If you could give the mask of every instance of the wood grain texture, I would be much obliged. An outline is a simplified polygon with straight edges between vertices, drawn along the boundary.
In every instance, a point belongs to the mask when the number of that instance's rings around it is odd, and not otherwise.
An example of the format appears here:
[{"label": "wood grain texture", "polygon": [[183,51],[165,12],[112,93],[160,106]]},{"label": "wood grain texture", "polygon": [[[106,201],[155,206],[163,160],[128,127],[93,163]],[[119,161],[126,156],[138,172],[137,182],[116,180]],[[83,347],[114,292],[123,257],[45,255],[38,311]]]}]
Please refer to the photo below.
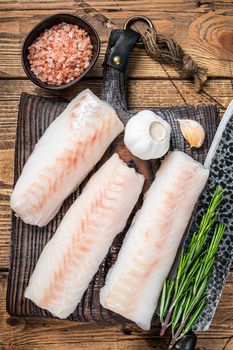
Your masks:
[{"label": "wood grain texture", "polygon": [[[10,230],[10,218],[11,212],[9,206],[9,198],[13,182],[13,170],[14,154],[15,138],[17,122],[18,106],[21,93],[24,91],[35,94],[50,97],[63,97],[69,99],[73,98],[77,93],[88,87],[99,96],[101,95],[102,80],[98,79],[93,80],[84,80],[68,92],[62,94],[52,94],[42,90],[27,80],[10,80],[6,82],[5,80],[0,80],[0,179],[0,196],[1,200],[0,209],[0,253],[0,268],[7,268],[9,261]],[[231,82],[225,79],[212,79],[208,81],[203,93],[197,94],[192,83],[182,80],[177,80],[174,82],[167,80],[129,80],[128,105],[130,109],[151,108],[155,106],[170,106],[190,104],[205,104],[216,103],[218,104],[222,114],[233,97]]]},{"label": "wood grain texture", "polygon": [[[20,63],[20,48],[24,35],[44,16],[60,12],[73,12],[81,15],[92,22],[100,34],[102,46],[99,60],[89,76],[89,80],[83,81],[74,89],[64,94],[70,99],[75,93],[88,86],[100,96],[101,82],[102,70],[101,66],[110,30],[121,25],[129,16],[142,13],[151,17],[158,30],[177,39],[187,52],[193,55],[199,64],[206,65],[213,80],[209,80],[203,94],[197,95],[189,81],[180,80],[179,73],[170,67],[161,65],[155,62],[139,49],[135,49],[132,57],[129,75],[134,79],[129,82],[129,107],[135,109],[157,106],[180,105],[202,103],[218,103],[222,113],[233,97],[232,80],[232,49],[233,5],[231,0],[177,0],[152,0],[106,0],[68,1],[45,0],[39,1],[19,0],[15,2],[11,0],[1,0],[0,5],[0,161],[0,270],[8,268],[10,236],[10,216],[9,199],[13,178],[13,166],[15,135],[18,106],[20,94],[25,91],[41,95],[48,96],[47,92],[40,90],[26,79]],[[7,272],[0,274],[0,350],[52,349],[109,350],[132,350],[167,349],[167,340],[159,339],[157,330],[151,332],[147,335],[139,333],[137,329],[132,330],[126,327],[126,335],[122,331],[122,326],[98,326],[91,324],[77,324],[67,321],[58,321],[53,319],[23,318],[10,317],[6,312],[5,300]],[[209,331],[198,334],[198,350],[233,350],[233,312],[232,307],[233,281],[232,272],[229,277],[214,321]]]},{"label": "wood grain texture", "polygon": [[[1,350],[44,350],[51,349],[66,350],[70,349],[87,350],[153,350],[167,350],[168,338],[159,338],[159,330],[156,326],[149,332],[144,332],[132,324],[118,325],[87,323],[77,323],[53,319],[12,317],[7,314],[5,309],[6,305],[5,299],[7,283],[7,272],[0,274],[0,345]],[[216,314],[212,326],[208,332],[198,333],[198,342],[197,349],[202,350],[233,350],[232,336],[233,332],[233,273],[231,272],[229,276]]]},{"label": "wood grain texture", "polygon": [[[15,77],[25,77],[20,60],[20,50],[23,38],[43,17],[57,13],[67,12],[79,14],[91,22],[99,32],[102,44],[100,56],[96,65],[90,74],[94,76],[101,76],[103,59],[106,48],[107,38],[112,28],[121,28],[127,17],[142,13],[152,19],[158,31],[176,39],[186,52],[192,56],[201,66],[207,67],[210,76],[219,77],[231,77],[233,70],[233,11],[230,1],[207,1],[183,0],[175,1],[167,0],[163,1],[159,0],[148,1],[142,0],[126,0],[122,1],[94,0],[89,1],[77,0],[66,1],[62,0],[38,1],[21,0],[16,2],[0,1],[0,77],[10,78]],[[166,78],[171,77],[175,78],[179,77],[179,73],[169,66],[165,66],[155,62],[143,50],[135,49],[132,56],[131,63],[130,76],[144,78],[149,77]]]},{"label": "wood grain texture", "polygon": [[[142,161],[131,155],[124,145],[121,134],[106,151],[105,155],[78,189],[65,201],[56,217],[46,226],[41,228],[24,224],[20,218],[12,217],[11,251],[11,255],[7,301],[7,311],[14,316],[39,316],[50,317],[50,313],[37,307],[29,300],[24,298],[24,292],[41,252],[46,244],[53,235],[68,209],[80,193],[90,177],[113,153],[117,152],[123,160],[127,162],[133,159],[140,173],[144,174],[146,181],[145,192],[153,181],[159,161]],[[184,151],[203,164],[219,122],[218,110],[215,105],[201,105],[194,107],[188,106],[157,108],[156,112],[171,124],[171,149],[178,149]],[[52,121],[64,110],[66,103],[33,95],[23,94],[20,101],[16,138],[15,152],[14,181],[18,180],[24,165],[39,139]],[[79,321],[91,321],[96,322],[105,321],[120,322],[125,321],[117,315],[101,307],[99,300],[99,290],[103,286],[107,272],[115,262],[125,234],[136,211],[134,210],[124,231],[117,236],[107,255],[90,284],[75,312],[68,319]],[[105,65],[104,72],[102,94],[103,98],[113,106],[117,112],[120,119],[126,124],[132,115],[127,109],[126,101],[127,89],[127,73],[120,72]],[[199,149],[192,149],[188,146],[179,130],[177,119],[187,116],[200,122],[206,130],[206,136],[203,146]],[[106,62],[112,47],[120,36],[120,30],[112,32],[106,56]]]}]

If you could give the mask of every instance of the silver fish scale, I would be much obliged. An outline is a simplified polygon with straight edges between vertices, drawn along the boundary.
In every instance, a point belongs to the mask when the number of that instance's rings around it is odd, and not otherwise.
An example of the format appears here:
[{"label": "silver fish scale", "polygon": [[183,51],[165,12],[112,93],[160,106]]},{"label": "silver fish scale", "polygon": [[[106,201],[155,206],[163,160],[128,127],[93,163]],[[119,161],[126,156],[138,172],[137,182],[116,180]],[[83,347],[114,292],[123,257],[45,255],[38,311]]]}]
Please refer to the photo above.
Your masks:
[{"label": "silver fish scale", "polygon": [[224,198],[219,208],[218,221],[227,224],[226,230],[219,246],[216,257],[216,262],[208,284],[207,297],[207,304],[196,324],[194,328],[195,331],[203,331],[208,329],[214,316],[216,308],[220,299],[221,295],[233,258],[233,116],[232,114],[224,131],[210,168],[211,172],[207,184],[195,210],[194,215],[194,219],[191,226],[190,235],[187,237],[185,246],[187,245],[193,232],[198,229],[201,218],[206,211],[212,196],[217,185],[221,185],[225,189]]}]

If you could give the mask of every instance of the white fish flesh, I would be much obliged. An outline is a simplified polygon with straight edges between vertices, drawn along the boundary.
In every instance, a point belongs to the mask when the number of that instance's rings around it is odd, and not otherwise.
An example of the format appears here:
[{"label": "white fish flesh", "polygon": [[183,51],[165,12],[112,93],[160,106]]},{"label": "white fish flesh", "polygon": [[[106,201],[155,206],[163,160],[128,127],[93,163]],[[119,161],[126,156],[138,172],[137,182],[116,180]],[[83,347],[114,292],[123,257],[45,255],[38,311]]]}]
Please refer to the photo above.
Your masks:
[{"label": "white fish flesh", "polygon": [[88,89],[86,89],[70,102],[64,112],[53,121],[40,139],[31,155],[24,166],[22,173],[17,182],[11,197],[11,207],[20,218],[26,223],[39,226],[44,226],[54,217],[60,208],[65,198],[76,189],[90,171],[101,158],[109,145],[124,128],[116,113],[113,108],[106,103],[102,101]]},{"label": "white fish flesh", "polygon": [[41,254],[25,292],[25,297],[30,299],[37,305],[42,308],[49,310],[53,315],[61,318],[65,318],[71,314],[75,309],[93,276],[97,271],[100,264],[107,253],[116,235],[124,229],[127,220],[141,193],[144,181],[144,176],[136,173],[134,169],[129,167],[121,160],[117,154],[114,154],[91,178],[80,195],[67,212],[53,237],[47,244]]},{"label": "white fish flesh", "polygon": [[142,208],[137,214],[125,238],[116,263],[108,274],[105,286],[101,289],[100,296],[101,303],[104,307],[113,311],[136,323],[144,330],[150,329],[151,320],[157,306],[162,287],[173,263],[180,242],[199,196],[205,185],[209,175],[209,170],[205,168],[199,163],[181,151],[175,151],[168,154],[163,161],[150,188],[145,197]]}]

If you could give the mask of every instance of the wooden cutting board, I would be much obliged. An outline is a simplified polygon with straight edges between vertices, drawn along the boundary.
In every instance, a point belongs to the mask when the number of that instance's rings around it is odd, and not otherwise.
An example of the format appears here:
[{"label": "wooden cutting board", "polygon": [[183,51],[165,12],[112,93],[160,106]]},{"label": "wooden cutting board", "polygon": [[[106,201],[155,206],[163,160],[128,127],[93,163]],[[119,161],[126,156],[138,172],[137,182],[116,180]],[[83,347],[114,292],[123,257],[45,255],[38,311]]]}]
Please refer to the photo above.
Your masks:
[{"label": "wooden cutting board", "polygon": [[[158,161],[142,161],[132,156],[123,144],[123,135],[120,135],[109,148],[103,157],[78,189],[64,203],[56,217],[46,226],[42,228],[25,224],[12,213],[12,224],[10,268],[7,293],[7,311],[14,316],[37,316],[52,317],[48,311],[40,309],[29,300],[24,298],[24,291],[38,259],[45,245],[55,232],[59,224],[69,207],[81,192],[90,177],[114,152],[118,152],[121,158],[127,162],[134,160],[139,171],[146,176],[145,192],[154,179],[159,163]],[[171,141],[171,149],[178,149],[184,151],[197,160],[203,163],[219,122],[218,108],[214,105],[199,106],[191,106],[160,108],[155,108],[154,111],[170,123],[172,128]],[[68,103],[60,100],[50,99],[23,93],[20,100],[15,150],[14,183],[16,183],[29,156],[32,152],[36,143],[53,120],[64,110]],[[79,305],[69,319],[77,321],[106,321],[117,322],[124,321],[123,318],[101,307],[99,300],[99,290],[103,286],[106,275],[109,269],[115,262],[123,239],[137,208],[142,204],[142,195],[139,203],[129,219],[125,230],[117,236],[107,256],[102,263],[97,273],[92,280]],[[102,97],[114,107],[122,121],[126,123],[135,112],[128,111],[126,102],[127,90],[127,72],[120,72],[111,67],[104,65],[104,72]],[[200,149],[190,149],[179,130],[176,118],[188,118],[197,120],[202,124],[206,132],[205,142]],[[121,30],[114,30],[111,34],[106,55],[107,59],[111,48],[120,36]]]}]

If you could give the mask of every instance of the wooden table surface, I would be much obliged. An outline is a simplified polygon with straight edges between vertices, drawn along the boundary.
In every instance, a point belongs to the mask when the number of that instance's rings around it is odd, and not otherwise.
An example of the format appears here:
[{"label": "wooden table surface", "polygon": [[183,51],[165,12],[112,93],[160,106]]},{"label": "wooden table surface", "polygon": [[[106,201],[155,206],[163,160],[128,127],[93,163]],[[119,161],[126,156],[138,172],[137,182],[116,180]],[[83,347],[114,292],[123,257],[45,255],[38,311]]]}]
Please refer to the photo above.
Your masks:
[{"label": "wooden table surface", "polygon": [[[168,338],[161,339],[156,328],[148,332],[142,332],[135,326],[130,325],[124,326],[103,325],[84,323],[76,323],[52,319],[18,318],[7,315],[5,301],[9,261],[11,213],[9,205],[9,197],[12,189],[13,175],[14,148],[18,105],[21,92],[30,92],[46,96],[53,95],[38,88],[26,78],[20,62],[20,49],[23,38],[44,16],[62,12],[79,14],[91,22],[100,34],[101,40],[101,52],[98,60],[90,75],[76,87],[61,96],[70,98],[86,87],[90,88],[99,96],[101,87],[102,64],[110,29],[122,27],[126,18],[138,14],[144,14],[152,19],[158,31],[176,39],[181,45],[200,65],[208,68],[209,79],[202,93],[198,94],[190,81],[182,79],[177,71],[171,67],[157,63],[147,56],[144,50],[134,49],[131,60],[129,90],[129,108],[148,108],[156,106],[164,106],[205,103],[217,103],[222,114],[233,96],[233,2],[228,0],[211,1],[177,0],[58,0],[0,0],[0,159],[0,350],[6,349],[27,350],[41,349],[118,350],[128,350],[167,349]],[[233,350],[233,272],[230,272],[220,304],[210,330],[198,334],[198,348],[202,350]]]}]

